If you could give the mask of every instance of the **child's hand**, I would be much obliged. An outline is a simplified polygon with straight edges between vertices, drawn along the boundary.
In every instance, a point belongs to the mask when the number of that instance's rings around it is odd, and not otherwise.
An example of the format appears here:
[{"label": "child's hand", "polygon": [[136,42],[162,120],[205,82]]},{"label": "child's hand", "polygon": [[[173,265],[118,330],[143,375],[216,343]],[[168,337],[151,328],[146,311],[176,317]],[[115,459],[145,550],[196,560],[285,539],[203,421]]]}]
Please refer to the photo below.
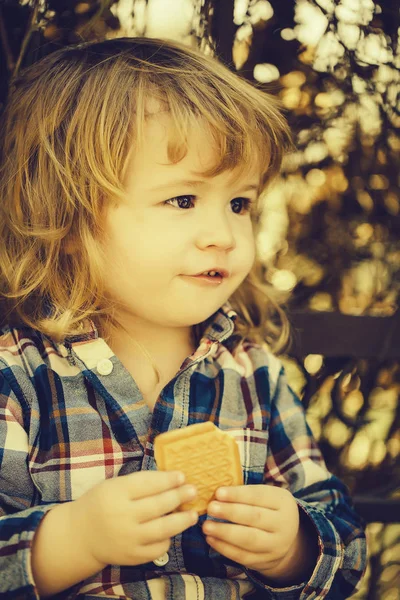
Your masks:
[{"label": "child's hand", "polygon": [[227,520],[232,523],[222,523],[206,520],[203,527],[207,542],[219,553],[242,565],[259,572],[267,577],[272,577],[292,568],[292,564],[296,559],[294,554],[299,528],[299,511],[296,501],[289,491],[278,487],[263,485],[242,485],[217,489],[216,500],[208,504],[208,515]]},{"label": "child's hand", "polygon": [[71,525],[78,536],[83,548],[99,563],[99,571],[108,564],[127,565],[137,565],[155,560],[167,551],[170,545],[170,538],[180,533],[197,522],[198,516],[195,511],[185,511],[169,514],[185,501],[191,500],[197,495],[194,487],[180,483],[178,472],[142,471],[106,480],[96,485],[71,504]]}]

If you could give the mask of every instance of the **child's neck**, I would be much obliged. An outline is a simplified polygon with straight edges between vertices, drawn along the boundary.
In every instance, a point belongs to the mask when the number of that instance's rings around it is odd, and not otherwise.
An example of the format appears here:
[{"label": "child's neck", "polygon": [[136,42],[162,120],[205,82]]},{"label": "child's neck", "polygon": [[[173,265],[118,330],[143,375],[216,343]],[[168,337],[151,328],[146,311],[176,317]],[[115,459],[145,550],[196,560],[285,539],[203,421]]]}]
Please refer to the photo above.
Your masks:
[{"label": "child's neck", "polygon": [[[152,371],[155,375],[154,383],[158,384],[163,382],[167,383],[179,369],[183,361],[196,351],[192,328],[172,328],[168,330],[158,331],[159,335],[154,335],[158,332],[136,327],[134,335],[124,324],[118,329],[114,329],[108,333],[103,329],[99,328],[100,335],[105,338],[108,345],[130,372],[140,369],[148,373]],[[157,381],[157,370],[160,375],[160,381]]]},{"label": "child's neck", "polygon": [[133,378],[141,393],[143,398],[151,412],[153,412],[154,406],[162,390],[176,375],[185,359],[193,353],[195,349],[191,346],[180,346],[174,349],[171,345],[164,353],[161,349],[156,350],[152,347],[147,349],[151,356],[150,361],[131,340],[121,336],[121,339],[110,340],[108,343],[112,350]]}]

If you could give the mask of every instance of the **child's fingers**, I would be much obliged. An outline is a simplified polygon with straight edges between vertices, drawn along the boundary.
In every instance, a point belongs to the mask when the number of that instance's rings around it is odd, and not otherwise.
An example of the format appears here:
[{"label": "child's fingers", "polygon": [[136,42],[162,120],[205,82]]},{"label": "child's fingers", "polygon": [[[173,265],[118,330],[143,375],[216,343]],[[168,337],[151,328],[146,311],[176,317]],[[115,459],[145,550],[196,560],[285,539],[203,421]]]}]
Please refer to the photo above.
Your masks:
[{"label": "child's fingers", "polygon": [[235,524],[219,523],[209,521],[205,521],[203,525],[203,531],[205,534],[223,541],[232,543],[237,547],[250,552],[257,553],[267,553],[273,550],[276,543],[276,539],[274,535],[264,531],[250,527]]},{"label": "child's fingers", "polygon": [[244,549],[234,545],[224,540],[207,536],[206,539],[207,543],[219,553],[236,562],[242,565],[256,568],[257,563],[264,566],[269,563],[269,553],[258,554]]},{"label": "child's fingers", "polygon": [[227,502],[217,502],[213,501],[208,506],[207,513],[212,516],[230,521],[233,523],[244,525],[251,527],[255,526],[259,529],[272,533],[276,531],[279,524],[277,521],[277,512],[268,508],[260,507],[252,505]]},{"label": "child's fingers", "polygon": [[267,508],[277,511],[281,508],[283,502],[287,500],[288,491],[284,489],[269,485],[246,485],[223,487],[217,489],[215,496],[217,500],[225,502],[233,502],[241,504],[248,504],[252,506],[259,506]]},{"label": "child's fingers", "polygon": [[157,495],[157,498],[143,498],[135,501],[134,504],[135,517],[138,523],[143,523],[153,520],[174,510],[184,502],[194,499],[197,493],[195,487],[191,485],[185,485],[161,493]]},{"label": "child's fingers", "polygon": [[127,491],[128,497],[133,500],[152,496],[160,493],[183,485],[184,481],[184,475],[178,471],[141,471],[115,478],[109,481],[117,482],[116,485],[123,486],[123,489]]},{"label": "child's fingers", "polygon": [[141,526],[140,543],[144,545],[157,543],[167,539],[169,539],[182,532],[196,523],[198,519],[198,514],[194,511],[185,511],[181,512],[173,513],[146,523]]},{"label": "child's fingers", "polygon": [[169,550],[170,544],[170,539],[169,539],[140,547],[140,557],[143,562],[148,562],[153,561],[157,558],[161,556]]}]

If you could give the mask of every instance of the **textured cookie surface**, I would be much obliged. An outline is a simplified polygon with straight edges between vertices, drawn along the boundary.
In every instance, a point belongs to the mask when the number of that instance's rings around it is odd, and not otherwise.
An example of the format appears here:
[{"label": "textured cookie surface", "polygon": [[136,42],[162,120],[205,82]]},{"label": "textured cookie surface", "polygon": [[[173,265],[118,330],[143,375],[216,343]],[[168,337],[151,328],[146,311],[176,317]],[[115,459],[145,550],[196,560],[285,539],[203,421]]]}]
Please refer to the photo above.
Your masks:
[{"label": "textured cookie surface", "polygon": [[178,470],[184,472],[186,477],[186,482],[196,486],[198,494],[195,500],[181,505],[178,510],[194,509],[200,514],[206,513],[208,504],[213,498],[217,487],[243,484],[243,477],[240,460],[239,448],[233,437],[222,431],[210,422],[189,425],[185,428],[163,433],[155,437],[154,450],[158,470]]}]

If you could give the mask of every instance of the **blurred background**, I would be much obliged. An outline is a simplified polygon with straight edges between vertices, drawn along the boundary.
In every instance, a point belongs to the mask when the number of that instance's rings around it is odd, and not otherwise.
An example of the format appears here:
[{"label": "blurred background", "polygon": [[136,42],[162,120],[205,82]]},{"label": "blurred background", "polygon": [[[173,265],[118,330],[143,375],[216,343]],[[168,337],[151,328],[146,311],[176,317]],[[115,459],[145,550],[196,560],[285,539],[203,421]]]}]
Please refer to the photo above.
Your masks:
[{"label": "blurred background", "polygon": [[257,249],[264,266],[264,276],[286,299],[295,338],[291,348],[282,356],[291,384],[306,406],[308,420],[330,470],[342,478],[351,490],[357,509],[366,520],[369,554],[368,569],[356,598],[368,600],[400,600],[400,362],[400,332],[398,303],[400,284],[400,15],[399,0],[95,0],[0,0],[0,114],[5,103],[10,80],[23,68],[63,45],[107,38],[130,36],[158,37],[180,41],[213,56],[246,79],[281,98],[295,138],[296,150],[284,163],[281,177],[262,199],[257,226]]}]

